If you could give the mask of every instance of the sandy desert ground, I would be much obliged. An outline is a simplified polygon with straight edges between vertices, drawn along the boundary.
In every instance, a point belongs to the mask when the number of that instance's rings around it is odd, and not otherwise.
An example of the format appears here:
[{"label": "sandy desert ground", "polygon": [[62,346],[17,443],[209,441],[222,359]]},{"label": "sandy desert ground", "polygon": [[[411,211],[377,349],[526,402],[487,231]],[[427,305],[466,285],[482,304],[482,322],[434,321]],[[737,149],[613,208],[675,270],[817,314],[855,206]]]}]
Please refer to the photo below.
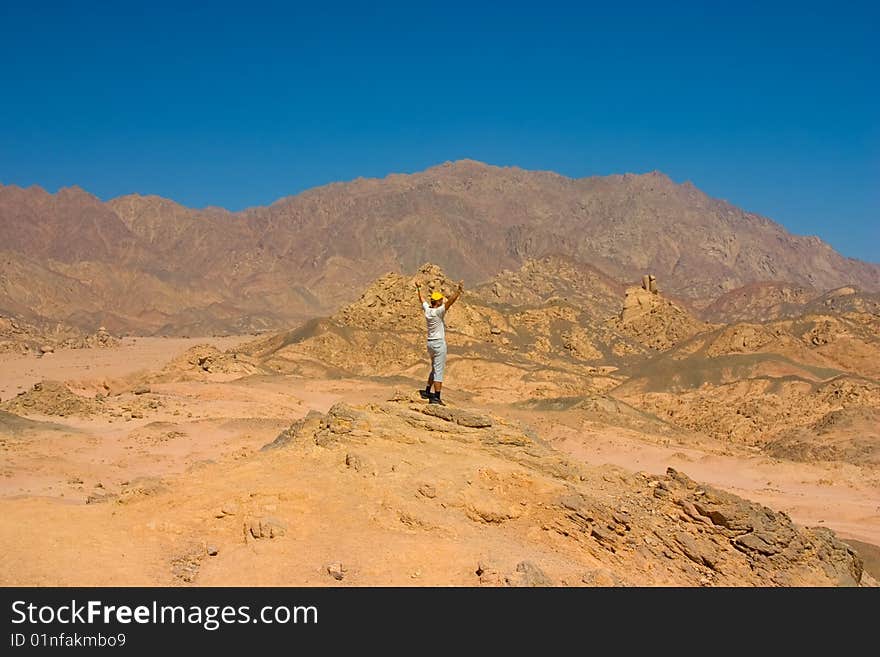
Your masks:
[{"label": "sandy desert ground", "polygon": [[[4,585],[447,585],[495,584],[515,576],[528,583],[613,585],[619,578],[632,584],[681,584],[681,577],[650,558],[612,568],[601,558],[580,553],[573,571],[568,547],[543,536],[551,522],[538,519],[542,496],[552,482],[512,469],[494,453],[475,463],[472,455],[456,454],[456,442],[437,443],[396,434],[381,450],[369,447],[376,425],[329,460],[321,448],[260,451],[295,421],[336,405],[382,405],[413,392],[422,382],[414,376],[384,380],[366,377],[314,377],[289,374],[206,374],[197,380],[156,380],[155,373],[199,343],[227,350],[254,338],[241,336],[209,339],[125,338],[118,347],[61,351],[41,357],[5,354],[0,365],[0,395],[5,401],[36,386],[46,393],[56,380],[96,406],[77,413],[54,407],[50,416],[35,412],[0,416],[3,461],[0,483],[0,582]],[[799,463],[776,460],[761,453],[683,434],[668,436],[598,422],[575,410],[533,409],[484,393],[455,390],[456,373],[465,366],[451,358],[447,399],[449,406],[509,419],[540,435],[540,442],[595,471],[601,489],[621,472],[657,485],[667,468],[787,514],[796,525],[827,527],[858,550],[867,575],[880,578],[880,477],[865,477],[866,470],[846,463]],[[469,496],[482,483],[491,494],[509,493],[517,512],[484,512]],[[500,536],[495,526],[513,527],[522,513],[532,521],[519,534]],[[446,503],[461,493],[467,513],[451,521]],[[692,584],[725,583],[723,576],[694,570]],[[609,504],[625,493],[608,484]],[[653,573],[645,579],[631,569]]]}]

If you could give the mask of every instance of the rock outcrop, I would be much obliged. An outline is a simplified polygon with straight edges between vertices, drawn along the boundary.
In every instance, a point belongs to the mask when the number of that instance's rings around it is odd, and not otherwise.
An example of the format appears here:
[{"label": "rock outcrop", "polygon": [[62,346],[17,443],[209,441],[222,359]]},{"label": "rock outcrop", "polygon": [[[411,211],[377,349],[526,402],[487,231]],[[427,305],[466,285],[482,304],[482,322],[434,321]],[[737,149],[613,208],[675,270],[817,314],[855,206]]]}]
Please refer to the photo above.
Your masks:
[{"label": "rock outcrop", "polygon": [[611,324],[618,331],[633,338],[650,349],[658,351],[667,350],[700,333],[711,329],[712,326],[698,319],[675,303],[659,295],[653,276],[646,276],[641,287],[631,287],[627,288],[619,316]]},{"label": "rock outcrop", "polygon": [[268,373],[270,371],[248,355],[235,350],[222,351],[209,344],[194,345],[180,356],[171,361],[158,373],[144,377],[147,382],[202,380],[210,378],[219,379],[237,378],[254,374]]},{"label": "rock outcrop", "polygon": [[43,322],[38,324],[31,323],[17,317],[0,315],[0,353],[15,353],[40,355],[53,352],[57,349],[105,348],[118,345],[120,341],[102,326],[92,335],[64,323]]},{"label": "rock outcrop", "polygon": [[74,393],[62,382],[47,380],[36,383],[28,390],[24,391],[0,405],[3,410],[20,415],[37,415],[60,416],[91,416],[100,409],[100,402],[94,399],[81,396]]},{"label": "rock outcrop", "polygon": [[363,490],[382,499],[361,498],[361,505],[382,504],[399,520],[399,529],[387,527],[392,534],[405,528],[417,534],[465,530],[469,526],[480,526],[485,542],[516,546],[524,558],[513,562],[481,561],[475,569],[474,584],[518,586],[586,585],[854,586],[863,583],[863,561],[828,529],[799,527],[785,514],[698,482],[671,468],[662,476],[632,473],[609,466],[594,467],[573,462],[538,439],[526,428],[507,419],[452,406],[434,408],[417,398],[396,396],[395,401],[358,406],[339,402],[325,414],[313,413],[295,423],[266,448],[288,450],[327,462],[341,461],[372,483]]}]

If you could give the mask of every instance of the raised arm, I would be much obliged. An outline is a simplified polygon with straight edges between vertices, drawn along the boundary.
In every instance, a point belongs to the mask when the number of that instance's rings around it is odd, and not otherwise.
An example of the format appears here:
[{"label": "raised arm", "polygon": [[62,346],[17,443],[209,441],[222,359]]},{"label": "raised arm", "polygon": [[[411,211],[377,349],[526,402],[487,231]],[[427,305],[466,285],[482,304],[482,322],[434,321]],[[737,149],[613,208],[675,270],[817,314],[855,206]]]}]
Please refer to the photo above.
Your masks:
[{"label": "raised arm", "polygon": [[457,301],[461,294],[463,290],[463,281],[459,281],[456,291],[445,301],[445,306],[447,310],[451,305]]},{"label": "raised arm", "polygon": [[424,304],[425,300],[422,293],[421,285],[420,281],[415,283],[417,290],[420,303],[420,304]]}]

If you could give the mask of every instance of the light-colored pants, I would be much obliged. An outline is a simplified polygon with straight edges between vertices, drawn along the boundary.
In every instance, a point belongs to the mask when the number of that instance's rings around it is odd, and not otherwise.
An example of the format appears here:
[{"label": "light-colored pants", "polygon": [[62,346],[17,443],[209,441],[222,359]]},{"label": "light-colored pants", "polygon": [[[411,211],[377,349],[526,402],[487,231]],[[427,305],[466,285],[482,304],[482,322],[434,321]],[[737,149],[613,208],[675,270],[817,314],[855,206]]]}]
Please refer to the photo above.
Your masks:
[{"label": "light-colored pants", "polygon": [[444,338],[439,340],[429,340],[427,343],[428,352],[431,359],[432,366],[431,375],[434,381],[442,383],[444,374],[447,354],[447,346]]}]

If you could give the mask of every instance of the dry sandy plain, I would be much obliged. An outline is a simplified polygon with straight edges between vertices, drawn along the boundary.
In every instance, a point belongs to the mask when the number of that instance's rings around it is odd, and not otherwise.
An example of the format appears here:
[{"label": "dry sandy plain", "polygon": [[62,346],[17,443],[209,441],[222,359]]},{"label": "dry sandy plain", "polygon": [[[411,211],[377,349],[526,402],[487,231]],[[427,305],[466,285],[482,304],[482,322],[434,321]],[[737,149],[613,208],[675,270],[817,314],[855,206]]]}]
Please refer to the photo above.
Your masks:
[{"label": "dry sandy plain", "polygon": [[[588,469],[572,485],[527,461],[535,455],[503,452],[501,439],[489,451],[474,453],[466,441],[482,429],[454,425],[455,435],[411,423],[422,369],[391,379],[221,372],[162,378],[156,374],[197,344],[232,350],[253,336],[215,338],[124,338],[117,347],[65,350],[45,355],[0,355],[0,399],[33,397],[37,402],[27,416],[0,414],[0,585],[493,585],[510,583],[569,585],[761,585],[738,575],[740,566],[707,568],[710,558],[690,559],[680,535],[674,548],[653,549],[665,534],[639,536],[602,552],[606,538],[594,530],[595,544],[573,543],[550,514],[557,485],[610,511],[623,537],[635,507],[685,526],[687,518],[634,501],[640,482],[657,493],[670,467],[694,480],[786,513],[795,525],[827,527],[857,550],[866,570],[862,583],[876,583],[880,540],[880,476],[865,477],[865,470],[843,462],[808,463],[777,460],[750,449],[722,445],[705,436],[664,435],[603,423],[570,409],[536,408],[504,401],[503,386],[492,385],[490,372],[464,391],[465,363],[451,355],[446,397],[451,409],[462,408],[526,427],[541,445]],[[352,417],[342,447],[316,439],[303,447],[260,451],[296,420],[330,410],[338,401],[355,408],[371,408],[369,422]],[[50,399],[54,380],[94,406],[78,412],[64,411],[65,394]],[[400,417],[409,422],[415,434],[394,433]],[[693,535],[701,539],[710,531],[695,523]]]}]

